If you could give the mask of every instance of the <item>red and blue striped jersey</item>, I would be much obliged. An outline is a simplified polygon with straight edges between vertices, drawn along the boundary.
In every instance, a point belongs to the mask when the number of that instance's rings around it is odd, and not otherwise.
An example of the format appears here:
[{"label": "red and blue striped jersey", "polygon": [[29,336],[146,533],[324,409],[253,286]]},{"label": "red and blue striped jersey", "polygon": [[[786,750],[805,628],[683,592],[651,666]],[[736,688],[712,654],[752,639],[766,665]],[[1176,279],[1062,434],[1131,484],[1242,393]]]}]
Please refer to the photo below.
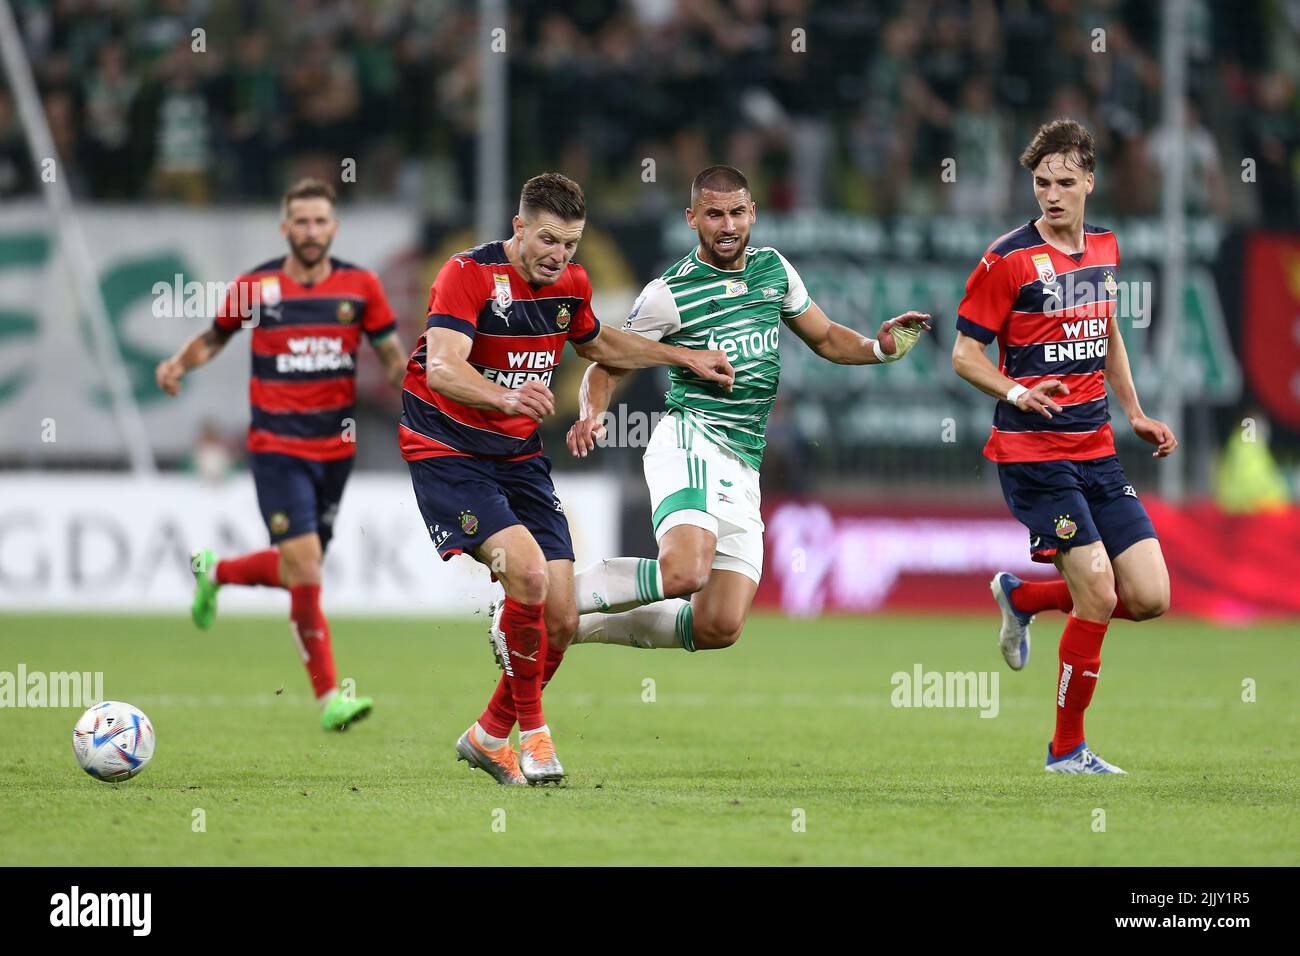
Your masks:
[{"label": "red and blue striped jersey", "polygon": [[250,303],[257,304],[256,320],[251,337],[252,362],[249,391],[251,418],[247,444],[249,452],[274,452],[312,460],[333,460],[354,456],[356,446],[344,421],[352,416],[355,397],[356,356],[363,330],[372,344],[396,330],[395,318],[376,274],[331,257],[331,271],[325,280],[310,286],[300,285],[283,271],[283,259],[270,260],[239,277],[213,327],[235,333],[242,327]]},{"label": "red and blue striped jersey", "polygon": [[[443,266],[431,287],[426,328],[450,328],[472,338],[468,362],[486,378],[512,390],[535,378],[549,387],[566,341],[585,344],[599,334],[599,324],[591,307],[591,287],[585,268],[570,262],[554,285],[533,285],[517,273],[506,257],[503,241],[495,241],[455,255]],[[542,453],[542,445],[537,423],[531,417],[467,407],[429,389],[426,377],[427,344],[423,335],[408,362],[399,432],[400,447],[405,460],[457,456],[516,461]]]},{"label": "red and blue striped jersey", "polygon": [[998,339],[1002,373],[1028,388],[1045,379],[1060,379],[1070,390],[1069,394],[1052,396],[1063,408],[1050,419],[1003,401],[996,405],[991,435],[984,449],[985,456],[996,462],[1011,462],[1096,459],[1115,453],[1105,388],[1104,373],[1110,328],[1115,316],[1119,254],[1117,240],[1110,230],[1084,224],[1085,249],[1073,256],[1047,245],[1032,221],[994,241],[970,276],[958,310],[957,329],[986,344]]}]

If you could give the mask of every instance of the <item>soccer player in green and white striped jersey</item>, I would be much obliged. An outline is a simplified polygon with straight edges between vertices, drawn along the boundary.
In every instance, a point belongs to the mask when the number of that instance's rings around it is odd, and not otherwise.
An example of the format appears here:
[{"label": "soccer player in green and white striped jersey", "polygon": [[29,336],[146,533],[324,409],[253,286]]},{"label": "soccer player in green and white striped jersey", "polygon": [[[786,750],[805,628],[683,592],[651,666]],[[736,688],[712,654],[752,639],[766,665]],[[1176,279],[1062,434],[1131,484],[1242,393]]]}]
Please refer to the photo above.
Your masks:
[{"label": "soccer player in green and white striped jersey", "polygon": [[[928,327],[928,315],[912,311],[883,323],[875,340],[831,321],[810,298],[796,270],[775,248],[747,246],[756,211],[743,173],[729,166],[710,166],[694,178],[686,221],[699,235],[698,247],[644,288],[623,328],[652,339],[692,349],[723,349],[736,372],[729,394],[680,369],[671,369],[666,413],[654,431],[643,458],[652,504],[659,559],[611,558],[581,571],[574,579],[580,622],[573,643],[603,643],[696,650],[728,647],[739,638],[764,566],[759,480],[768,415],[775,401],[780,372],[779,333],[783,322],[817,354],[836,364],[877,364],[901,359]],[[570,452],[584,458],[603,434],[600,422],[623,370],[592,364],[584,376],[579,397],[580,418],[567,435]]]}]

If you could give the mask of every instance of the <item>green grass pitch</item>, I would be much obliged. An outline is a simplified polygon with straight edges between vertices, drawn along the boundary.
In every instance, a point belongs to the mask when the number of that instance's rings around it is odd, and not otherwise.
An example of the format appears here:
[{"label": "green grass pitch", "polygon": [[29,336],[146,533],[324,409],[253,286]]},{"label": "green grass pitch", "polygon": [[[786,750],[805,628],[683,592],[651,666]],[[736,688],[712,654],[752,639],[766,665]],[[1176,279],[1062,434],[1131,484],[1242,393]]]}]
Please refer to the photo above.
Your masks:
[{"label": "green grass pitch", "polygon": [[[1295,865],[1300,862],[1300,674],[1294,625],[1227,630],[1182,620],[1114,624],[1105,644],[1104,675],[1088,718],[1089,743],[1131,776],[1075,778],[1044,774],[1042,763],[1052,724],[1060,615],[1039,616],[1031,665],[1021,674],[1007,671],[996,649],[996,617],[889,616],[800,620],[755,615],[740,643],[727,651],[693,654],[599,646],[573,648],[546,697],[547,712],[569,779],[566,788],[503,788],[454,760],[453,742],[478,714],[496,680],[482,619],[451,621],[336,619],[332,623],[338,672],[376,699],[375,716],[340,735],[322,731],[286,620],[226,617],[200,636],[183,617],[0,616],[0,671],[103,671],[105,697],[130,701],[151,716],[158,734],[158,755],[142,775],[122,785],[102,784],[79,771],[69,745],[75,709],[0,708],[0,865],[586,864],[780,864]],[[999,674],[999,713],[987,719],[974,710],[892,707],[891,674],[925,669]],[[1245,678],[1255,680],[1255,702],[1242,701]]]}]

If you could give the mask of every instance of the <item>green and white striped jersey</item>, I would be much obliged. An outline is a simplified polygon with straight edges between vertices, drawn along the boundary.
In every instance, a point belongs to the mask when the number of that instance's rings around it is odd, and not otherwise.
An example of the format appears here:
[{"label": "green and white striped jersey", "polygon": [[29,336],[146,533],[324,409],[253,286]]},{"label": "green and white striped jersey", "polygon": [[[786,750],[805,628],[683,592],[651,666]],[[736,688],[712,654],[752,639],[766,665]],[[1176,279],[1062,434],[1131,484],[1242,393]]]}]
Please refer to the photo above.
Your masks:
[{"label": "green and white striped jersey", "polygon": [[671,387],[665,398],[667,410],[679,413],[706,436],[757,469],[762,463],[767,419],[776,397],[780,373],[779,341],[781,321],[793,319],[812,304],[798,273],[776,249],[747,247],[743,270],[722,270],[700,261],[696,249],[647,285],[634,304],[623,328],[667,344],[696,349],[721,349],[737,372],[731,394],[679,367],[669,369]]}]

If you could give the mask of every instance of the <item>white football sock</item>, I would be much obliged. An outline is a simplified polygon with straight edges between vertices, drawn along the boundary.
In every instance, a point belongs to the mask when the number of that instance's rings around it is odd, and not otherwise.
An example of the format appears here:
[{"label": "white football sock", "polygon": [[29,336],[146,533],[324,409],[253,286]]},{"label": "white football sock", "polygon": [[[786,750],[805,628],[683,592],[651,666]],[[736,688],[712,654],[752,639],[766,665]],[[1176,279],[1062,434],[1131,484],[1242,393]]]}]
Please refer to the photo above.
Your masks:
[{"label": "white football sock", "polygon": [[653,559],[620,557],[603,560],[582,570],[575,575],[575,596],[579,615],[594,612],[615,613],[663,600],[663,582],[658,560]]},{"label": "white football sock", "polygon": [[692,628],[693,612],[690,602],[678,597],[653,603],[615,614],[591,613],[580,615],[578,629],[572,643],[602,643],[647,648],[682,648],[694,652]]},{"label": "white football sock", "polygon": [[519,737],[521,746],[528,739],[535,734],[544,732],[548,734],[550,733],[548,725],[544,724],[541,726],[528,731],[521,731]]},{"label": "white football sock", "polygon": [[477,742],[486,750],[495,750],[509,744],[509,737],[501,738],[493,736],[487,733],[476,720],[474,727],[474,732]]}]

